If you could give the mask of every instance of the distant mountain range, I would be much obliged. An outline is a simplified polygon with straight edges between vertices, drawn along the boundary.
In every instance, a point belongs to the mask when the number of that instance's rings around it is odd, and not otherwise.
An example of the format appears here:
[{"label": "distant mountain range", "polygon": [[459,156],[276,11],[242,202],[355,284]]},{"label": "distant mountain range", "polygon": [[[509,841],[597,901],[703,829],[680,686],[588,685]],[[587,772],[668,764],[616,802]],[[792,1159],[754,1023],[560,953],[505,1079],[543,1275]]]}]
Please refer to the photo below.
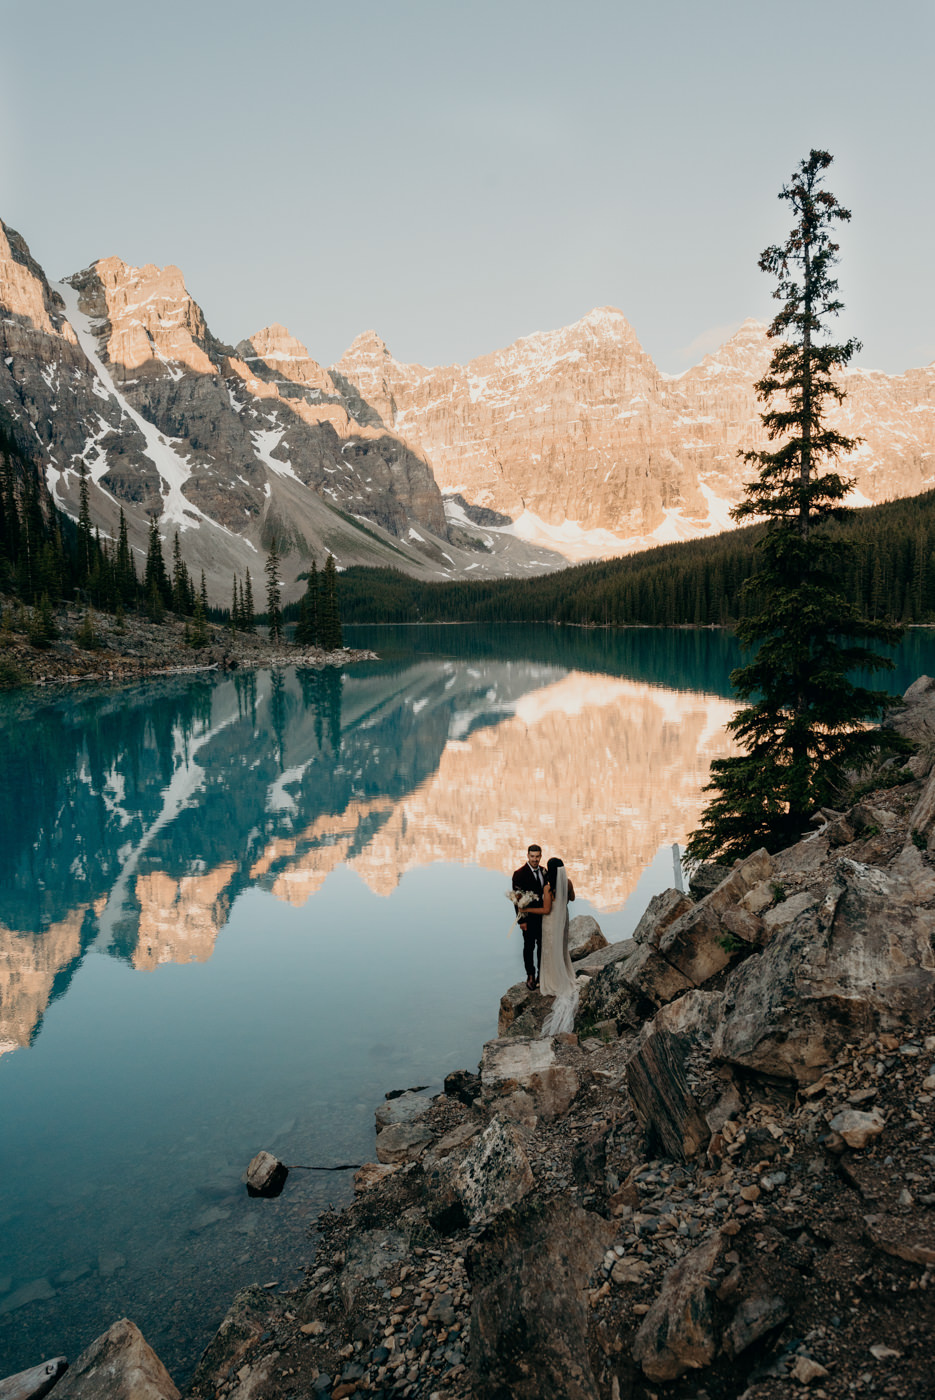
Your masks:
[{"label": "distant mountain range", "polygon": [[[214,601],[227,603],[232,573],[258,575],[271,539],[281,541],[287,580],[331,551],[340,564],[388,565],[425,579],[538,574],[577,559],[604,557],[723,529],[744,482],[738,450],[764,444],[754,386],[770,358],[764,326],[749,319],[719,350],[679,377],[658,371],[620,311],[602,307],[562,330],[532,335],[468,364],[434,368],[399,363],[373,331],[360,336],[336,365],[326,370],[280,324],[267,327],[232,347],[216,340],[177,267],[132,267],[112,256],[56,284],[48,279],[19,235],[0,221],[0,403],[20,449],[41,468],[50,491],[64,509],[76,516],[81,462],[92,481],[91,514],[105,535],[114,535],[121,505],[140,556],[153,514],[167,542],[178,529],[189,568],[205,570]],[[864,440],[845,467],[856,479],[855,504],[913,495],[935,484],[935,363],[897,376],[859,369],[848,374],[839,424]]]}]

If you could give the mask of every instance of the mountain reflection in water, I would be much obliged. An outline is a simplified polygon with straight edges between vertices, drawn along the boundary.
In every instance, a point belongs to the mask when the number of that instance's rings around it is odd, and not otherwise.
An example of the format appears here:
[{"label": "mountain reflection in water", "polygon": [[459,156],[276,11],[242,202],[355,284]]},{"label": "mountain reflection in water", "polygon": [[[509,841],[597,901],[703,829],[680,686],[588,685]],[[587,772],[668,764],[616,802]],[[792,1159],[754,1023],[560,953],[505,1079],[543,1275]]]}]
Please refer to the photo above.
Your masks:
[{"label": "mountain reflection in water", "polygon": [[[294,1172],[277,1201],[248,1201],[240,1178],[247,1161],[262,1146],[295,1163],[364,1161],[373,1155],[373,1108],[387,1089],[439,1082],[448,1070],[476,1064],[482,1042],[495,1033],[497,998],[521,974],[520,938],[507,938],[506,882],[533,837],[566,859],[579,893],[578,911],[595,913],[612,940],[628,934],[650,895],[674,880],[670,847],[696,824],[710,759],[724,752],[735,644],[722,633],[592,633],[573,628],[354,628],[349,644],[372,647],[382,659],[348,668],[165,678],[134,689],[0,696],[0,1175],[18,1185],[0,1200],[0,1376],[54,1354],[75,1355],[118,1316],[131,1315],[181,1385],[239,1287],[259,1279],[293,1287],[312,1254],[307,1231],[324,1205],[349,1199],[351,1176]],[[918,639],[894,690],[933,664]]]},{"label": "mountain reflection in water", "polygon": [[598,911],[619,909],[660,845],[684,838],[698,817],[699,795],[711,758],[724,750],[725,700],[529,662],[440,659],[358,673],[296,669],[213,679],[175,680],[109,695],[6,704],[0,716],[0,770],[7,799],[0,822],[0,1052],[29,1044],[48,1002],[62,992],[90,945],[141,968],[208,959],[236,894],[257,883],[296,907],[304,904],[338,865],[347,864],[377,893],[390,895],[405,872],[440,860],[507,871],[531,835],[563,856]]}]

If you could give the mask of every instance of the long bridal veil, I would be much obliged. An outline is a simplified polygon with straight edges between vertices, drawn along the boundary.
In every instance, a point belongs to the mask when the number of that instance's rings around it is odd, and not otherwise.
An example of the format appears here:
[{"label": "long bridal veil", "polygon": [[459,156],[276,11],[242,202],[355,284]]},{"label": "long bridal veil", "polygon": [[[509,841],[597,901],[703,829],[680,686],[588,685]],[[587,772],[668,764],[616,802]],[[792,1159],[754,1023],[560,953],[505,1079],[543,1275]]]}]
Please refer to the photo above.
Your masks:
[{"label": "long bridal veil", "polygon": [[543,937],[540,976],[540,991],[544,994],[554,994],[555,1001],[543,1025],[542,1036],[549,1037],[572,1030],[579,999],[575,975],[568,951],[568,929],[569,925],[567,871],[561,864],[555,872],[554,892],[551,912],[543,918]]}]

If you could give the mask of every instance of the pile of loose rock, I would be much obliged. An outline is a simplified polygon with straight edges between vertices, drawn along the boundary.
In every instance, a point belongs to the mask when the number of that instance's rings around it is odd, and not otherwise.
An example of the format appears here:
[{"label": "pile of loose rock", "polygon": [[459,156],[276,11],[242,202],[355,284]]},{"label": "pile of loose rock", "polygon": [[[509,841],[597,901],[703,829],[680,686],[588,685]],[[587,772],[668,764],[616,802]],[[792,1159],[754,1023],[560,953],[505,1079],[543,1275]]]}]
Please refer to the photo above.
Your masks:
[{"label": "pile of loose rock", "polygon": [[908,772],[883,771],[878,787],[841,812],[823,812],[817,831],[784,853],[758,852],[730,870],[701,871],[692,898],[673,890],[653,900],[632,941],[606,947],[598,929],[577,927],[581,998],[576,1033],[544,1040],[539,1031],[550,1002],[518,984],[503,996],[498,1038],[485,1046],[478,1071],[450,1074],[437,1098],[409,1090],[377,1109],[376,1161],[358,1172],[353,1206],[320,1219],[316,1261],[304,1288],[282,1298],[255,1288],[242,1293],[199,1366],[188,1392],[199,1400],[345,1396],[605,1400],[789,1400],[793,1397],[925,1396],[935,1393],[930,1363],[935,1306],[935,682],[914,685],[900,724],[921,743]]}]

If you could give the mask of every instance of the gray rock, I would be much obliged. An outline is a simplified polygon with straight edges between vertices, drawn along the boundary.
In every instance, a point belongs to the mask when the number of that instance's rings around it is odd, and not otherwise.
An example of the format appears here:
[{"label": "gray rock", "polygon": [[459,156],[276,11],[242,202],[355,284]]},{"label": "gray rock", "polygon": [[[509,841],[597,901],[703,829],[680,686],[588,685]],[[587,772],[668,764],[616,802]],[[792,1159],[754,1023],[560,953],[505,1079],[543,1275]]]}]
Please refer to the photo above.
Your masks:
[{"label": "gray rock", "polygon": [[115,1323],[83,1352],[55,1389],[57,1400],[178,1400],[179,1392],[160,1360],[148,1345],[137,1327],[126,1318]]},{"label": "gray rock", "polygon": [[544,1397],[560,1397],[564,1400],[598,1400],[599,1393],[588,1354],[588,1311],[585,1285],[615,1233],[612,1224],[579,1208],[556,1203],[534,1210],[513,1210],[481,1235],[466,1259],[473,1290],[470,1354],[472,1393],[479,1400],[540,1400]]},{"label": "gray rock", "polygon": [[378,1133],[389,1126],[416,1121],[425,1115],[431,1107],[432,1099],[420,1093],[408,1091],[381,1104],[375,1110],[376,1129]]},{"label": "gray rock", "polygon": [[53,1387],[68,1368],[67,1358],[59,1357],[32,1367],[0,1380],[0,1400],[41,1400]]},{"label": "gray rock", "polygon": [[657,1008],[692,988],[693,982],[649,943],[639,944],[634,955],[623,964],[619,976],[619,982],[638,998],[649,1002]]},{"label": "gray rock", "polygon": [[688,1371],[709,1365],[715,1358],[718,1348],[713,1299],[711,1293],[712,1276],[724,1246],[721,1235],[715,1235],[686,1255],[665,1274],[660,1291],[639,1328],[633,1343],[633,1356],[651,1381],[675,1380]]},{"label": "gray rock", "polygon": [[854,1040],[864,1035],[917,1024],[935,1007],[935,956],[931,945],[931,913],[917,906],[910,882],[843,858],[837,862],[835,879],[821,904],[804,910],[793,922],[777,932],[760,955],[749,959],[732,973],[727,985],[723,1017],[712,1045],[712,1055],[750,1070],[803,1083],[811,1082]]},{"label": "gray rock", "polygon": [[692,909],[669,925],[659,941],[659,953],[694,985],[700,985],[729,965],[735,956],[726,933],[746,942],[757,942],[759,927],[756,915],[738,907],[746,894],[771,876],[773,868],[771,858],[765,850],[759,850],[735,867],[721,883]]},{"label": "gray rock", "polygon": [[455,1189],[472,1224],[484,1223],[516,1205],[534,1187],[534,1177],[517,1128],[495,1118],[472,1145],[455,1169],[454,1178]]},{"label": "gray rock", "polygon": [[543,1039],[516,1039],[508,1038],[490,1041],[484,1044],[480,1070],[482,1084],[486,1089],[514,1079],[520,1086],[526,1084],[533,1075],[549,1069],[555,1063],[555,1054],[551,1041]]},{"label": "gray rock", "polygon": [[256,1154],[247,1167],[245,1178],[248,1193],[257,1196],[274,1197],[280,1193],[288,1174],[288,1169],[274,1154],[262,1149]]},{"label": "gray rock", "polygon": [[597,921],[591,915],[579,915],[569,920],[569,954],[572,961],[577,961],[608,946],[607,942]]},{"label": "gray rock", "polygon": [[689,912],[694,906],[693,901],[682,891],[671,888],[655,896],[651,899],[633,934],[634,940],[639,943],[649,943],[656,947],[664,930],[676,919]]},{"label": "gray rock", "polygon": [[712,892],[731,872],[730,867],[713,862],[700,862],[692,871],[689,877],[689,892],[693,899],[700,900]]},{"label": "gray rock", "polygon": [[386,1128],[378,1135],[376,1146],[377,1162],[392,1164],[417,1160],[428,1145],[433,1139],[433,1135],[429,1128],[419,1123],[399,1123]]}]

